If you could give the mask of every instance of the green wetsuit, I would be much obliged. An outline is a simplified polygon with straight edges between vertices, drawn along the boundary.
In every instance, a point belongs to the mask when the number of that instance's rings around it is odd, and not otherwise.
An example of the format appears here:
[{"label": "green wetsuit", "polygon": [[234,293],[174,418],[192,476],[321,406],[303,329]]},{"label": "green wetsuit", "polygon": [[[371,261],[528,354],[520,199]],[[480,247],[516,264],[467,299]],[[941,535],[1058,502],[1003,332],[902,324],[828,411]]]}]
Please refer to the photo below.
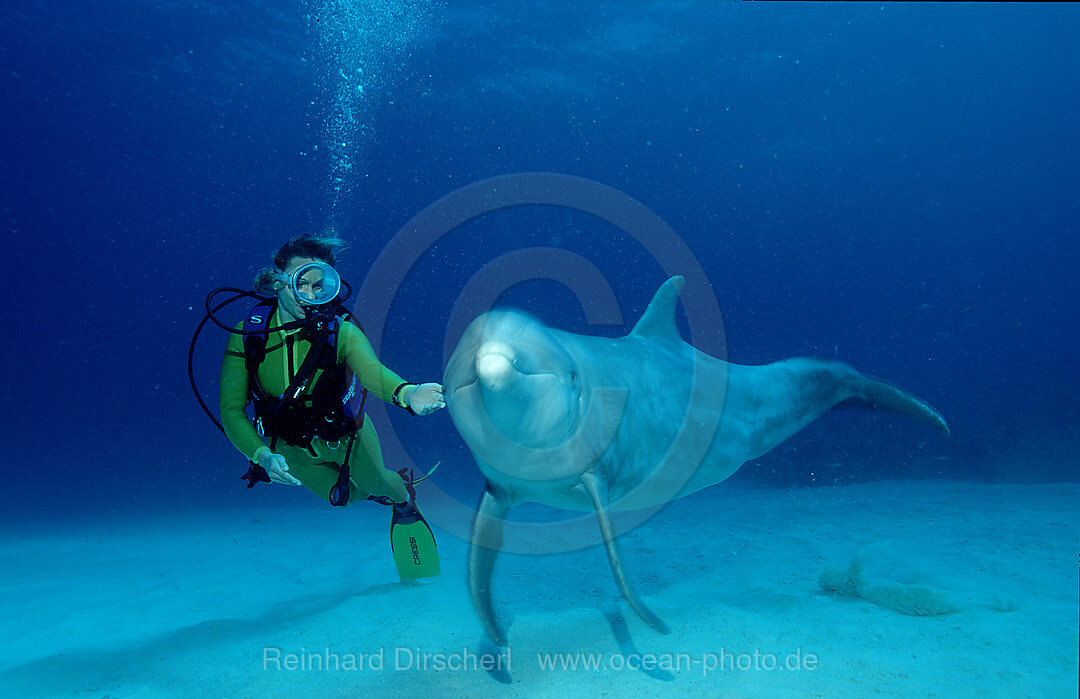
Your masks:
[{"label": "green wetsuit", "polygon": [[[245,363],[243,336],[231,333],[223,360],[220,385],[220,415],[227,437],[248,459],[254,461],[257,451],[266,446],[247,416],[245,409],[249,396],[248,372]],[[350,502],[365,500],[369,495],[390,497],[396,502],[404,502],[408,496],[401,477],[384,466],[377,434],[370,420],[365,419],[353,445],[350,457]],[[336,442],[327,442],[320,438],[313,439],[309,450],[278,440],[274,450],[285,458],[291,474],[316,495],[328,500],[330,488],[336,483],[348,442],[347,436]],[[347,364],[369,394],[392,403],[394,393],[405,381],[378,360],[370,343],[361,330],[352,322],[344,321],[339,326],[336,344],[337,362]],[[276,331],[268,335],[265,358],[257,369],[257,382],[269,396],[279,396],[287,389],[311,347],[310,341],[298,339],[299,329],[290,332]],[[317,370],[304,392],[310,393],[323,371]],[[281,326],[276,309],[268,327]]]}]

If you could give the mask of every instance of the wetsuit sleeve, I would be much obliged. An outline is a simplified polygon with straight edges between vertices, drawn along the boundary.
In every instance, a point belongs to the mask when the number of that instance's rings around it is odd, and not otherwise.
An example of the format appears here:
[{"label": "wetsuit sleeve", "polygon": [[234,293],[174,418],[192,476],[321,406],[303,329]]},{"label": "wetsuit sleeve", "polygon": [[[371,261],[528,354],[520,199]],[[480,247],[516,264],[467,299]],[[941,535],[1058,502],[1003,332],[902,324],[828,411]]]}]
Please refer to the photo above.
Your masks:
[{"label": "wetsuit sleeve", "polygon": [[[242,335],[230,334],[221,370],[219,403],[221,419],[226,435],[235,447],[241,451],[249,460],[253,460],[257,450],[265,445],[248,418],[245,411],[248,395],[248,372],[245,365]],[[242,323],[236,327],[242,330]]]},{"label": "wetsuit sleeve", "polygon": [[339,347],[343,354],[341,358],[353,371],[364,388],[384,401],[391,402],[397,388],[407,382],[380,362],[376,356],[368,339],[358,327],[350,322],[343,322],[339,334]]}]

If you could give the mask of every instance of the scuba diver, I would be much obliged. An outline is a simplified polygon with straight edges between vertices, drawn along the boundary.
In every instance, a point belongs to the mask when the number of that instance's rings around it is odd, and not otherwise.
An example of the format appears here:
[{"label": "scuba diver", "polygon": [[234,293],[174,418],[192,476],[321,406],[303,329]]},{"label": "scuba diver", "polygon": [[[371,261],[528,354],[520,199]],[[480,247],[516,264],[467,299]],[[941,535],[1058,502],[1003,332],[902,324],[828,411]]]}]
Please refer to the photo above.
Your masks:
[{"label": "scuba diver", "polygon": [[[421,416],[446,407],[440,383],[409,383],[387,368],[377,358],[367,337],[342,306],[341,290],[344,283],[334,268],[334,248],[343,244],[339,239],[302,235],[289,240],[274,254],[274,267],[261,270],[254,281],[255,293],[234,289],[216,289],[207,299],[207,319],[231,331],[220,372],[220,423],[212,416],[196,389],[189,356],[189,374],[199,402],[230,441],[251,463],[244,477],[250,488],[260,481],[303,486],[336,507],[367,499],[392,507],[391,548],[402,581],[439,575],[440,566],[433,533],[416,505],[415,484],[427,477],[415,479],[407,468],[397,472],[385,469],[376,430],[363,413],[369,394]],[[259,300],[246,320],[229,329],[213,315],[223,306],[244,296]],[[225,291],[237,292],[237,296],[211,309],[213,295]],[[247,404],[254,406],[254,421],[247,416]]]}]

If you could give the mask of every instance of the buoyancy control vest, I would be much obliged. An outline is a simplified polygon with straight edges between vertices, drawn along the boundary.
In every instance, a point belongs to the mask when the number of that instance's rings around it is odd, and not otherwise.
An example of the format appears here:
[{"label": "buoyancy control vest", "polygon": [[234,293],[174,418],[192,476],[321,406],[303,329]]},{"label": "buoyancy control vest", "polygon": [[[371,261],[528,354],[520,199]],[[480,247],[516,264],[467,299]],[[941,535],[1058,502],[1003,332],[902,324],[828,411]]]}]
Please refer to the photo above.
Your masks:
[{"label": "buoyancy control vest", "polygon": [[[257,374],[259,366],[265,358],[269,333],[244,335],[245,364],[248,374],[249,397],[254,407],[256,427],[260,434],[271,440],[281,440],[291,445],[307,449],[315,437],[332,442],[353,434],[362,426],[367,393],[348,366],[337,361],[337,337],[342,323],[349,319],[349,314],[337,305],[332,315],[300,330],[296,337],[311,342],[311,348],[285,392],[279,396],[268,394],[258,382]],[[260,303],[254,307],[244,325],[244,331],[259,331],[267,328],[277,303]],[[316,371],[322,369],[321,373],[310,390],[306,390]],[[360,393],[359,405],[355,409],[352,404],[359,387]]]}]

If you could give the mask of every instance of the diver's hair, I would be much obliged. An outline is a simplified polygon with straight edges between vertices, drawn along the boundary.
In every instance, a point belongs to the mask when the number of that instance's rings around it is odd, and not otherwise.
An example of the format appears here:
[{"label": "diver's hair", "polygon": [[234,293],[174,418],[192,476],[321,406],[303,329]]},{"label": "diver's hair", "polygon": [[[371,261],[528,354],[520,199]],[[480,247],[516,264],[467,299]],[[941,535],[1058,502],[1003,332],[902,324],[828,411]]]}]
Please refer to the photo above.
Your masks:
[{"label": "diver's hair", "polygon": [[279,283],[274,276],[283,271],[293,257],[303,257],[319,260],[333,266],[335,262],[335,248],[342,248],[345,244],[341,238],[326,236],[314,236],[310,234],[302,234],[289,240],[278,249],[273,258],[274,268],[264,268],[259,271],[253,283],[253,288],[257,293],[268,296],[276,295]]},{"label": "diver's hair", "polygon": [[253,282],[253,288],[255,292],[263,296],[275,296],[280,285],[275,276],[277,271],[265,266],[257,274]]},{"label": "diver's hair", "polygon": [[339,238],[326,236],[322,237],[308,234],[302,234],[291,239],[279,248],[274,256],[273,260],[278,269],[283,271],[290,260],[295,257],[306,257],[322,261],[332,266],[335,262],[334,248],[344,247],[344,241]]}]

